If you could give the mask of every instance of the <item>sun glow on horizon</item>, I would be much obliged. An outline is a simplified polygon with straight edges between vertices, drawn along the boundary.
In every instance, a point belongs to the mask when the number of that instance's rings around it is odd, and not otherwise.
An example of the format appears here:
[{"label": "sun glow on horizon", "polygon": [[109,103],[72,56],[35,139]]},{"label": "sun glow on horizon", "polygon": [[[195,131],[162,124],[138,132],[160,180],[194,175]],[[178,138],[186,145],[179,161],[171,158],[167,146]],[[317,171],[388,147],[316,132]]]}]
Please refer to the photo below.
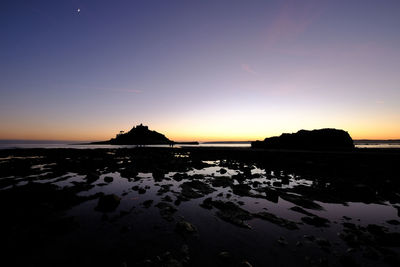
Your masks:
[{"label": "sun glow on horizon", "polygon": [[[389,125],[381,125],[378,127],[371,126],[366,132],[364,127],[357,128],[353,127],[330,127],[325,125],[320,127],[287,127],[283,130],[276,128],[267,128],[269,127],[254,129],[249,128],[243,129],[239,129],[235,127],[228,128],[228,127],[217,128],[213,127],[211,131],[204,128],[188,128],[181,130],[177,127],[166,127],[161,125],[160,127],[152,127],[150,124],[149,129],[154,130],[163,134],[172,141],[183,142],[196,141],[201,142],[224,141],[249,141],[262,140],[268,137],[281,135],[283,133],[293,133],[302,129],[309,130],[325,128],[333,128],[342,129],[348,132],[354,140],[365,139],[375,140],[400,139],[400,135],[390,133],[400,132],[400,127]],[[90,129],[76,129],[72,128],[60,130],[48,129],[43,135],[43,128],[36,131],[18,131],[14,132],[10,131],[5,132],[1,131],[0,140],[34,140],[51,141],[62,140],[82,142],[89,141],[104,141],[115,137],[120,130],[128,131],[132,128],[127,127],[111,129],[107,127],[100,128],[95,127]]]}]

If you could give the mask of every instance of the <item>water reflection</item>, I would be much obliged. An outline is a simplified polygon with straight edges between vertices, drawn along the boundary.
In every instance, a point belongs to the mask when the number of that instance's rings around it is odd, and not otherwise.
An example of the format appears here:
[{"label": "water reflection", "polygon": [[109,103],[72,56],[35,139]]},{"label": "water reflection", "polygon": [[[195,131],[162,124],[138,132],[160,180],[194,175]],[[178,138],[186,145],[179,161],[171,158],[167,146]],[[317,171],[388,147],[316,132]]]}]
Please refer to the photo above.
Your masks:
[{"label": "water reflection", "polygon": [[[196,162],[186,153],[173,155],[171,162],[159,165],[164,167],[175,160],[188,160],[193,164],[173,170],[162,170],[158,167],[152,166],[149,171],[141,171],[139,159],[109,152],[115,163],[107,161],[106,166],[98,163],[86,174],[70,171],[76,167],[70,161],[74,158],[66,158],[67,173],[60,172],[60,163],[44,162],[42,157],[27,157],[32,163],[26,176],[19,176],[17,183],[0,188],[0,193],[11,192],[18,194],[17,188],[26,188],[33,191],[32,182],[43,185],[55,185],[55,189],[46,187],[39,191],[52,196],[52,190],[65,193],[66,201],[72,201],[62,216],[73,219],[80,226],[58,240],[68,240],[79,248],[90,245],[95,247],[99,254],[109,250],[114,251],[113,247],[124,247],[117,255],[134,263],[148,258],[152,259],[167,249],[178,255],[183,245],[190,247],[191,265],[212,265],[219,260],[219,254],[224,251],[250,262],[255,266],[264,266],[268,263],[294,266],[301,265],[323,265],[328,263],[335,265],[352,250],[351,259],[371,265],[377,262],[364,255],[368,249],[378,250],[378,260],[387,256],[383,253],[395,253],[399,250],[381,240],[399,232],[398,219],[398,204],[385,201],[380,204],[347,201],[343,199],[340,203],[330,203],[329,199],[314,195],[318,188],[317,179],[284,170],[270,170],[253,163],[246,163],[233,160],[212,160]],[[101,197],[114,194],[119,198],[117,208],[110,212],[95,211]],[[176,222],[182,220],[196,226],[196,235],[176,234]],[[376,244],[365,243],[357,238],[370,238],[378,240]],[[90,159],[95,161],[96,157],[83,157],[79,162],[79,168],[85,167],[83,159]],[[5,164],[13,158],[5,158]],[[126,251],[136,251],[132,255]]]}]

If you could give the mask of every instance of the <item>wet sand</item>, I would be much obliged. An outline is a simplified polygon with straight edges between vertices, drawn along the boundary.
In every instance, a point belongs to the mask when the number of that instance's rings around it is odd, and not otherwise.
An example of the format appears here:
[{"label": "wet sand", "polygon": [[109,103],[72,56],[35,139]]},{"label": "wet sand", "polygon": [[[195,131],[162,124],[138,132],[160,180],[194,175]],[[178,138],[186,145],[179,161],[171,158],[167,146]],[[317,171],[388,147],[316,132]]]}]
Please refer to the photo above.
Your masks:
[{"label": "wet sand", "polygon": [[248,148],[184,148],[90,149],[32,149],[0,150],[0,205],[2,213],[0,232],[4,249],[1,261],[11,266],[399,266],[400,226],[400,181],[399,177],[400,149],[357,149],[353,152],[324,152],[269,150],[260,150]]}]

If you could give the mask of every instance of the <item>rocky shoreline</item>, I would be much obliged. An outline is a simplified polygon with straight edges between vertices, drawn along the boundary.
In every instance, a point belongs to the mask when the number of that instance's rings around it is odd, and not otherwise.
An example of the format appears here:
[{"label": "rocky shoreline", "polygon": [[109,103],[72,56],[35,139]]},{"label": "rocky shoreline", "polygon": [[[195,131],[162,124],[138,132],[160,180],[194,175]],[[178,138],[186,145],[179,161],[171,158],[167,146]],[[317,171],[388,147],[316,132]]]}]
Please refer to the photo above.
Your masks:
[{"label": "rocky shoreline", "polygon": [[10,262],[10,266],[261,266],[398,266],[400,241],[400,180],[398,176],[400,150],[359,149],[334,152],[272,150],[244,148],[182,148],[88,149],[21,149],[0,151],[0,204],[2,212],[1,234],[5,248],[3,262]]}]

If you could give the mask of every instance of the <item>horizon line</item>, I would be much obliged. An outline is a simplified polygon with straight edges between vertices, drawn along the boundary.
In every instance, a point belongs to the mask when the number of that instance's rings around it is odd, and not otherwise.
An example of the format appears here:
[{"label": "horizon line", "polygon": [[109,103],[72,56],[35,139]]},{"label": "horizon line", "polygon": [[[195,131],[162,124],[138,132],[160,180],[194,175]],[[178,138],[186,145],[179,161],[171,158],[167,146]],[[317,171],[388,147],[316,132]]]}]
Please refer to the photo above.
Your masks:
[{"label": "horizon line", "polygon": [[[53,139],[0,139],[0,142],[93,142],[108,141],[106,140],[79,140]],[[177,143],[183,142],[185,143],[189,142],[210,143],[241,143],[259,141],[265,140],[263,139],[261,140],[214,140],[212,141],[202,140],[180,141],[170,140]],[[380,139],[370,139],[363,138],[359,139],[353,139],[353,141],[399,141],[400,143],[400,138]]]}]

